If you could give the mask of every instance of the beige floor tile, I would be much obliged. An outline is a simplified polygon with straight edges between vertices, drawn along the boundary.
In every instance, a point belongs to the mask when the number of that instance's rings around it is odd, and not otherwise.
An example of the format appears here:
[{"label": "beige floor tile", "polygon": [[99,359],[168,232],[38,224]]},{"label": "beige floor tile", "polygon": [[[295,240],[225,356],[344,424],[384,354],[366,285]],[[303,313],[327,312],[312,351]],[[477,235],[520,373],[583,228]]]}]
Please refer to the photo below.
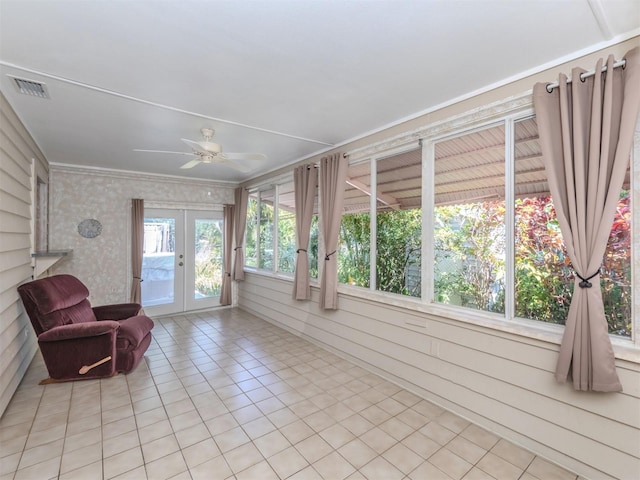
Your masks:
[{"label": "beige floor tile", "polygon": [[[309,466],[304,469],[291,476],[286,480],[325,480],[320,475],[312,466]],[[237,480],[241,480],[240,478]]]},{"label": "beige floor tile", "polygon": [[141,447],[136,447],[124,451],[103,460],[104,476],[105,480],[107,480],[134,469],[144,464]]},{"label": "beige floor tile", "polygon": [[203,423],[199,423],[191,427],[175,432],[176,438],[181,449],[187,448],[187,447],[200,442],[211,437],[210,433],[206,427]]},{"label": "beige floor tile", "polygon": [[270,465],[266,460],[264,460],[252,466],[245,470],[236,474],[236,480],[280,480],[277,474],[273,470]]},{"label": "beige floor tile", "polygon": [[530,465],[535,456],[530,452],[503,439],[501,439],[491,450],[491,452],[507,461],[524,470]]},{"label": "beige floor tile", "polygon": [[96,462],[89,464],[77,469],[70,471],[66,473],[61,473],[58,480],[100,480],[103,478],[102,471],[102,461],[96,461]]},{"label": "beige floor tile", "polygon": [[406,474],[414,470],[419,465],[424,462],[424,459],[419,455],[407,447],[400,443],[395,445],[381,455],[399,470]]},{"label": "beige floor tile", "polygon": [[335,449],[337,449],[355,438],[355,436],[348,430],[340,424],[336,424],[318,433],[320,436]]},{"label": "beige floor tile", "polygon": [[36,383],[47,374],[39,354],[0,420],[0,480],[51,479],[143,480],[174,479],[268,480],[277,478],[291,480],[401,480],[576,480],[576,475],[546,461],[372,373],[283,330],[235,309],[157,319],[153,341],[136,371],[108,379],[41,386]]},{"label": "beige floor tile", "polygon": [[337,452],[333,452],[328,455],[315,462],[312,466],[320,475],[324,479],[328,479],[341,480],[346,478],[357,470]]},{"label": "beige floor tile", "polygon": [[138,429],[139,438],[142,445],[153,441],[171,434],[174,434],[169,420],[163,420],[161,421],[142,428]]},{"label": "beige floor tile", "polygon": [[545,460],[539,457],[536,457],[529,466],[526,471],[530,474],[542,480],[575,480],[577,475]]},{"label": "beige floor tile", "polygon": [[229,466],[234,473],[240,472],[264,460],[264,458],[253,443],[249,442],[225,453],[224,456]]},{"label": "beige floor tile", "polygon": [[[437,467],[455,480],[459,480],[474,466],[444,447],[440,450],[430,457],[428,461]],[[504,480],[508,479],[500,479]]]},{"label": "beige floor tile", "polygon": [[499,441],[499,437],[478,426],[471,424],[460,433],[461,436],[471,441],[485,450],[489,450]]},{"label": "beige floor tile", "polygon": [[213,439],[209,438],[181,450],[183,455],[183,456],[188,467],[191,469],[220,455],[221,453],[217,445]]},{"label": "beige floor tile", "polygon": [[63,439],[58,440],[31,448],[29,448],[24,451],[19,464],[19,470],[51,459],[61,457],[63,450]]},{"label": "beige floor tile", "polygon": [[404,439],[403,439],[401,443],[409,448],[426,460],[427,459],[438,451],[442,447],[437,443],[419,432],[415,432]]},{"label": "beige floor tile", "polygon": [[437,443],[441,445],[445,445],[454,438],[456,434],[450,430],[435,422],[431,422],[419,430],[420,433],[431,439]]},{"label": "beige floor tile", "polygon": [[372,449],[362,441],[357,438],[339,448],[338,451],[347,461],[357,469],[362,467],[378,456],[377,452]]},{"label": "beige floor tile", "polygon": [[381,456],[377,457],[359,470],[365,477],[368,480],[398,480],[403,479],[405,475],[399,470],[385,459]]},{"label": "beige floor tile", "polygon": [[238,422],[236,420],[231,413],[226,413],[221,415],[207,421],[206,423],[207,427],[212,435],[217,435],[223,433],[239,426]]},{"label": "beige floor tile", "polygon": [[154,480],[163,480],[168,479],[188,470],[187,466],[181,453],[179,451],[145,464],[148,478]]},{"label": "beige floor tile", "polygon": [[292,445],[293,445],[309,437],[315,433],[313,429],[302,420],[297,421],[289,424],[281,428],[280,431],[287,439]]},{"label": "beige floor tile", "polygon": [[278,431],[276,430],[265,435],[255,440],[254,443],[266,459],[270,458],[273,455],[291,446],[290,442]]},{"label": "beige floor tile", "polygon": [[412,472],[407,476],[412,480],[454,480],[441,470],[434,465],[426,461],[419,466]]},{"label": "beige floor tile", "polygon": [[281,478],[286,478],[307,467],[309,464],[305,458],[293,447],[290,447],[268,458],[269,463],[273,469],[279,476]]},{"label": "beige floor tile", "polygon": [[[523,470],[501,458],[489,452],[476,464],[476,467],[493,476],[502,480],[514,480],[519,478],[523,474]],[[547,480],[548,480],[548,477],[541,477]]]},{"label": "beige floor tile", "polygon": [[94,443],[78,449],[76,449],[70,452],[65,452],[62,456],[61,469],[61,473],[64,474],[88,465],[102,460],[102,443]]},{"label": "beige floor tile", "polygon": [[487,451],[461,436],[457,436],[446,445],[446,448],[465,460],[470,463],[473,464],[477,463],[487,452]]},{"label": "beige floor tile", "polygon": [[397,443],[395,439],[382,430],[377,427],[375,427],[364,434],[360,436],[360,439],[379,454],[380,454],[389,449],[389,448]]},{"label": "beige floor tile", "polygon": [[151,441],[147,443],[142,444],[142,450],[145,462],[148,463],[180,450],[177,440],[173,434]]},{"label": "beige floor tile", "polygon": [[411,427],[396,417],[395,418],[391,418],[379,425],[379,428],[384,431],[397,440],[400,441],[407,437],[415,431],[415,429]]},{"label": "beige floor tile", "polygon": [[313,463],[327,455],[335,450],[323,439],[319,435],[315,434],[303,440],[295,445],[295,447],[308,462]]},{"label": "beige floor tile", "polygon": [[103,451],[103,458],[107,458],[130,449],[140,446],[140,442],[137,429],[118,436],[107,439],[102,443]]},{"label": "beige floor tile", "polygon": [[245,432],[251,439],[255,439],[260,437],[275,430],[276,428],[266,417],[262,416],[254,420],[243,425],[242,427]]},{"label": "beige floor tile", "polygon": [[245,434],[244,430],[240,427],[236,427],[213,437],[222,452],[225,453],[231,450],[251,441],[251,439]]},{"label": "beige floor tile", "polygon": [[19,469],[14,476],[14,480],[21,480],[50,479],[55,478],[59,475],[60,457],[56,457],[45,461],[37,463],[28,467]]},{"label": "beige floor tile", "polygon": [[[476,467],[474,467],[464,476],[462,480],[495,480],[495,478]],[[520,480],[527,480],[520,476]]]},{"label": "beige floor tile", "polygon": [[[19,452],[8,455],[0,457],[0,478],[5,475],[9,475],[13,476],[14,473],[17,469],[23,452]],[[4,451],[1,453],[4,454]]]}]

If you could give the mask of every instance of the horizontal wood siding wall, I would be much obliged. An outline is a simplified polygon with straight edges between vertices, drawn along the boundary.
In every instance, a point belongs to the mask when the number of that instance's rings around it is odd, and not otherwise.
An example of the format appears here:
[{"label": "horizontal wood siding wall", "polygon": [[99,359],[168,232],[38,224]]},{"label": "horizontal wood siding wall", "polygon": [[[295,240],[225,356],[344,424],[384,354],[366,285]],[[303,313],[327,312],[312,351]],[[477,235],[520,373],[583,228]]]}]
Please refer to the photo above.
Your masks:
[{"label": "horizontal wood siding wall", "polygon": [[38,148],[2,94],[0,92],[0,367],[0,414],[2,414],[19,384],[37,349],[37,343],[28,318],[25,313],[16,289],[18,285],[31,279],[32,272],[31,261],[31,234],[32,218],[31,197],[32,183],[31,164],[34,157],[37,162],[36,171],[47,172],[47,164]]},{"label": "horizontal wood siding wall", "polygon": [[245,281],[239,284],[239,307],[338,353],[461,416],[587,478],[636,479],[640,471],[640,365],[618,360],[618,370],[625,392],[620,394],[597,394],[574,391],[570,385],[557,385],[554,375],[558,346],[550,343],[384,304],[347,295],[339,295],[339,310],[323,312],[318,307],[318,291],[314,288],[312,302],[291,301],[292,282],[248,272]]}]

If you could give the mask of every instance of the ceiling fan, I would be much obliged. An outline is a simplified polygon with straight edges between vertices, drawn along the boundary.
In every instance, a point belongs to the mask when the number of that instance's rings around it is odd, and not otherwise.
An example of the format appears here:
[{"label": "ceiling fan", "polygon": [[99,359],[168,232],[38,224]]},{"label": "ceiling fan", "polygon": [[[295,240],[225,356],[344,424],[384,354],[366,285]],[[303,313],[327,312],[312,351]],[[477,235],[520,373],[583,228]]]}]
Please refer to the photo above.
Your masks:
[{"label": "ceiling fan", "polygon": [[239,160],[266,160],[266,155],[259,153],[237,153],[223,152],[220,144],[210,141],[215,133],[215,130],[207,128],[200,129],[205,141],[199,141],[199,142],[186,139],[181,139],[185,144],[191,148],[191,152],[182,152],[157,150],[133,149],[138,152],[159,153],[163,153],[195,156],[195,158],[180,167],[182,169],[189,169],[201,163],[213,163],[224,164],[244,173],[248,173],[251,169],[241,164],[235,162]]}]

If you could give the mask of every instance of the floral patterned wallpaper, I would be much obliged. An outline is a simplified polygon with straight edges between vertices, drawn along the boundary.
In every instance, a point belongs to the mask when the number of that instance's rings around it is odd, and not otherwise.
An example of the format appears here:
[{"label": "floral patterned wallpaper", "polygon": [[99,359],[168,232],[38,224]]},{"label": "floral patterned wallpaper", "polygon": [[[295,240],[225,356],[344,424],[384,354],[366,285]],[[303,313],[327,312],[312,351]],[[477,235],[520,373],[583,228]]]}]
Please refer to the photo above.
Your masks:
[{"label": "floral patterned wallpaper", "polygon": [[[233,194],[235,185],[201,181],[190,181],[164,177],[100,171],[51,165],[50,179],[49,250],[73,250],[72,255],[58,262],[51,270],[52,274],[68,273],[77,277],[89,288],[91,304],[96,305],[129,302],[131,281],[130,255],[131,233],[131,198],[144,198],[146,207],[205,209],[221,210],[222,205],[234,202]],[[94,238],[85,238],[78,233],[78,224],[86,219],[96,219],[103,225],[100,235]]]}]

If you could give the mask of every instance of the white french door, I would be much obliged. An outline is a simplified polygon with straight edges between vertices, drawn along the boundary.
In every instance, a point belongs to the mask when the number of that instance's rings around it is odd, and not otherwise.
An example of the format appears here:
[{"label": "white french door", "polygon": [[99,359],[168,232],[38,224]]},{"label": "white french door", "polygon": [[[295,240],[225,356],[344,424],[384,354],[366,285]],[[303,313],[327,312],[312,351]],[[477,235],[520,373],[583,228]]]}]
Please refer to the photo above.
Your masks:
[{"label": "white french door", "polygon": [[223,270],[223,222],[221,213],[205,211],[162,209],[145,209],[145,225],[141,291],[142,295],[142,304],[148,315],[162,315],[212,307],[219,305],[219,301]]}]

